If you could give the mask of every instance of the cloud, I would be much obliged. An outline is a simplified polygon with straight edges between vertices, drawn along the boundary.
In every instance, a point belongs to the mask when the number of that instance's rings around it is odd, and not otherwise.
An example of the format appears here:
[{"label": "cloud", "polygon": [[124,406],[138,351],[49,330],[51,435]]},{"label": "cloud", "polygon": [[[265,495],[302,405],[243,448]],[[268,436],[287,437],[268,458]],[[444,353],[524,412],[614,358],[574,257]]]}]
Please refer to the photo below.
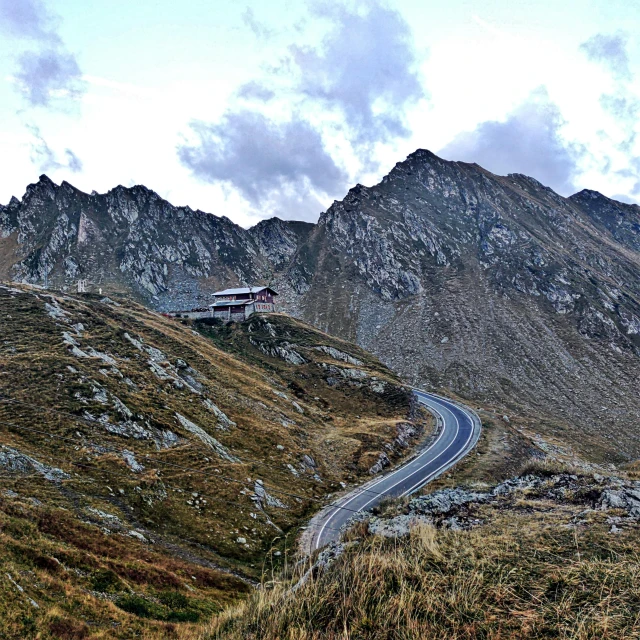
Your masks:
[{"label": "cloud", "polygon": [[236,93],[236,95],[240,98],[248,100],[256,100],[264,102],[267,102],[271,100],[275,97],[275,93],[260,82],[254,81],[250,81],[240,86]]},{"label": "cloud", "polygon": [[587,55],[588,60],[604,64],[606,68],[610,70],[615,81],[614,92],[601,94],[600,102],[603,108],[628,129],[633,129],[640,113],[640,100],[629,88],[629,84],[633,80],[627,48],[627,37],[622,34],[618,33],[613,35],[603,34],[596,34],[579,47]]},{"label": "cloud", "polygon": [[597,34],[581,45],[580,49],[586,53],[589,60],[602,63],[611,71],[614,81],[613,91],[600,95],[600,103],[603,109],[612,116],[619,128],[622,135],[622,140],[614,144],[625,157],[626,167],[615,171],[616,176],[633,181],[629,192],[634,196],[640,195],[640,157],[637,150],[638,133],[637,126],[640,116],[640,99],[634,89],[636,85],[634,75],[631,70],[629,56],[627,50],[627,37],[620,33],[612,35]]},{"label": "cloud", "polygon": [[636,156],[629,159],[630,175],[634,179],[634,183],[631,189],[631,194],[639,199],[640,195],[640,156]]},{"label": "cloud", "polygon": [[297,90],[303,95],[340,111],[345,119],[345,130],[356,145],[368,145],[410,135],[405,120],[405,113],[408,107],[426,96],[417,71],[418,60],[411,36],[410,27],[398,11],[388,8],[377,2],[371,2],[365,12],[354,11],[341,4],[320,3],[313,8],[315,16],[329,21],[331,27],[318,48],[293,45],[290,49],[293,63],[299,73]]},{"label": "cloud", "polygon": [[[398,11],[388,8],[379,0],[350,4],[315,0],[310,7],[313,29],[309,32],[294,29],[293,38],[304,38],[305,44],[287,44],[274,65],[263,65],[261,76],[241,85],[235,93],[236,102],[218,122],[191,124],[191,141],[178,146],[179,160],[200,180],[221,184],[238,192],[261,217],[274,213],[315,219],[329,198],[341,196],[347,185],[347,174],[330,156],[325,147],[327,140],[349,158],[350,165],[371,170],[376,166],[374,147],[411,135],[406,120],[407,110],[426,95],[418,71],[419,59],[412,40],[410,27]],[[261,41],[272,36],[272,32],[257,20],[251,9],[247,8],[243,15],[244,22]],[[314,46],[307,43],[318,37],[318,29],[324,29]]]},{"label": "cloud", "polygon": [[614,94],[603,94],[600,98],[600,102],[603,108],[617,119],[623,121],[633,123],[637,120],[640,113],[640,101],[634,96],[630,95],[623,91],[620,91]]},{"label": "cloud", "polygon": [[439,153],[450,159],[476,162],[496,174],[522,173],[533,177],[562,194],[571,194],[574,190],[574,180],[580,158],[586,153],[583,147],[566,142],[561,135],[564,120],[558,108],[549,98],[546,89],[542,88],[532,93],[528,100],[511,112],[504,121],[487,121],[479,124],[474,131],[461,133]]},{"label": "cloud", "polygon": [[625,194],[616,194],[610,197],[612,199],[626,204],[637,205],[638,203],[630,197]]},{"label": "cloud", "polygon": [[28,51],[21,55],[18,61],[19,69],[15,76],[29,104],[33,106],[48,106],[55,98],[66,97],[76,97],[82,94],[84,90],[81,71],[74,56],[58,49],[48,49],[38,52]]},{"label": "cloud", "polygon": [[65,155],[67,160],[66,165],[71,172],[75,173],[79,173],[83,168],[83,164],[81,160],[71,150],[67,148],[65,151]]},{"label": "cloud", "polygon": [[73,151],[67,148],[64,153],[66,160],[65,162],[59,162],[56,155],[42,136],[38,127],[31,125],[27,125],[27,129],[33,134],[33,140],[31,144],[31,161],[43,172],[65,169],[75,173],[81,172],[83,164]]},{"label": "cloud", "polygon": [[251,7],[246,7],[246,8],[242,15],[242,19],[244,24],[249,27],[256,37],[261,40],[268,40],[274,34],[274,30],[270,29],[257,19]]},{"label": "cloud", "polygon": [[337,166],[325,149],[320,133],[305,120],[297,116],[282,122],[276,122],[255,111],[244,110],[227,113],[220,122],[213,124],[195,122],[191,124],[193,141],[178,145],[179,160],[197,177],[210,183],[223,183],[236,189],[253,207],[272,210],[279,194],[288,196],[287,209],[298,207],[297,217],[305,217],[318,214],[321,209],[319,204],[313,212],[301,210],[305,203],[319,203],[318,194],[333,194],[344,187],[346,180],[343,170]]},{"label": "cloud", "polygon": [[59,103],[62,99],[76,98],[84,92],[84,84],[81,79],[81,72],[75,56],[67,51],[62,40],[56,30],[55,20],[41,0],[0,0],[0,30],[18,39],[31,41],[36,44],[36,49],[28,50],[17,56],[16,84],[30,106],[51,106],[54,102]]},{"label": "cloud", "polygon": [[59,38],[52,27],[52,18],[43,3],[39,0],[0,0],[0,24],[3,30],[12,35],[19,38],[29,38],[35,40],[53,42],[60,42]]},{"label": "cloud", "polygon": [[631,76],[629,57],[626,49],[627,43],[627,37],[621,33],[614,34],[596,34],[580,45],[580,49],[585,53],[590,61],[598,62],[602,64],[611,71],[614,76],[620,79],[629,79]]}]

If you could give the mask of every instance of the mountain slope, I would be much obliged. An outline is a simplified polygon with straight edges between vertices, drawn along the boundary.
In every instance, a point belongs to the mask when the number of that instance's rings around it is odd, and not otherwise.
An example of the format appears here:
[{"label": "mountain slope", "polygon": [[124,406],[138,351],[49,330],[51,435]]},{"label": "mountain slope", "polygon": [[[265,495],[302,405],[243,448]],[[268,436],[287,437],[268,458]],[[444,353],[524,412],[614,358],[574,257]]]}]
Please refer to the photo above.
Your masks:
[{"label": "mountain slope", "polygon": [[167,623],[201,620],[249,592],[249,583],[259,580],[265,551],[275,549],[274,564],[277,568],[298,527],[343,483],[360,481],[378,461],[400,458],[421,435],[425,420],[410,421],[411,394],[386,367],[362,349],[330,337],[292,319],[275,315],[256,317],[230,331],[169,319],[124,299],[59,295],[31,288],[0,286],[0,540],[4,550],[0,563],[0,611],[5,637],[21,638],[59,623],[73,628],[88,620],[110,637],[109,628],[120,627],[120,637],[167,637]]},{"label": "mountain slope", "polygon": [[640,417],[640,255],[635,251],[637,207],[615,203],[616,210],[624,212],[629,224],[602,223],[610,218],[603,208],[611,204],[604,198],[584,206],[582,196],[567,200],[525,175],[496,176],[475,165],[445,161],[422,149],[397,165],[380,184],[370,188],[357,185],[344,200],[329,207],[277,286],[286,294],[294,313],[326,331],[358,342],[414,382],[452,389],[477,402],[503,406],[503,411],[543,420],[541,428],[563,435],[584,453],[594,456],[640,456],[638,425]]},{"label": "mountain slope", "polygon": [[524,175],[497,176],[476,165],[442,160],[428,151],[419,150],[400,163],[379,184],[369,188],[359,185],[323,213],[317,225],[268,220],[247,231],[222,218],[172,206],[142,187],[118,188],[104,195],[84,195],[65,183],[58,187],[45,178],[0,210],[0,277],[43,283],[46,270],[50,286],[72,286],[77,278],[88,277],[92,286],[129,292],[159,310],[201,306],[217,286],[271,282],[281,294],[279,301],[285,310],[331,334],[358,343],[415,383],[447,390],[521,420],[524,427],[561,438],[581,454],[600,460],[622,460],[640,456],[640,363],[640,207],[620,203],[588,190],[566,199]]}]

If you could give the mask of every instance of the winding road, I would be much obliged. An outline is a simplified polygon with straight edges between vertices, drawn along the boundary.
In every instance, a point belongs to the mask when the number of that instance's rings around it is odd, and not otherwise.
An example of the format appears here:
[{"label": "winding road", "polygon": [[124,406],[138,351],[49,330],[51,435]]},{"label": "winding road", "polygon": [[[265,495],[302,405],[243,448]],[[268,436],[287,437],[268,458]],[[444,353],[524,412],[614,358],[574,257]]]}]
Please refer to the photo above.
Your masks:
[{"label": "winding road", "polygon": [[338,539],[340,527],[351,517],[358,512],[370,509],[387,497],[403,497],[411,494],[447,470],[474,448],[479,438],[481,427],[480,421],[473,411],[444,397],[418,390],[413,390],[417,398],[438,419],[439,433],[435,441],[408,462],[379,478],[359,487],[330,505],[314,518],[309,527],[312,531],[310,542],[311,551],[322,547],[334,540]]}]

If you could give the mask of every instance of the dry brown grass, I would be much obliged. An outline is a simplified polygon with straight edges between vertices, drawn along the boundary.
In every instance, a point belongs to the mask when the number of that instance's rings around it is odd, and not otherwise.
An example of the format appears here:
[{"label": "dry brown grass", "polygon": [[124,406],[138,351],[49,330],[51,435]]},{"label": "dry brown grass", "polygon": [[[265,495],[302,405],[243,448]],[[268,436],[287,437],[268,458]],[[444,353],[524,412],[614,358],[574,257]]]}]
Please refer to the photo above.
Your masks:
[{"label": "dry brown grass", "polygon": [[629,478],[634,479],[640,479],[640,461],[635,461],[625,466],[625,470]]},{"label": "dry brown grass", "polygon": [[546,477],[563,474],[583,475],[585,470],[569,463],[547,458],[540,459],[531,459],[524,463],[519,470],[517,475],[523,476],[531,474]]},{"label": "dry brown grass", "polygon": [[565,640],[619,640],[640,637],[640,554],[635,531],[617,536],[610,535],[603,516],[596,513],[586,528],[566,528],[566,511],[542,515],[495,514],[494,524],[469,532],[440,531],[424,526],[414,529],[410,538],[392,542],[372,536],[350,550],[326,573],[310,581],[292,596],[284,585],[256,594],[250,601],[218,618],[203,638],[233,640],[407,640],[411,639],[446,640],[561,638]]},{"label": "dry brown grass", "polygon": [[[124,535],[107,535],[97,527],[81,523],[66,511],[35,506],[21,500],[0,498],[0,621],[0,637],[15,639],[31,638],[81,640],[85,638],[139,637],[150,638],[176,637],[178,627],[171,619],[205,620],[249,591],[249,586],[233,576],[185,561],[162,549],[143,544]],[[122,598],[147,608],[147,616],[133,615],[126,606],[121,606]]]}]

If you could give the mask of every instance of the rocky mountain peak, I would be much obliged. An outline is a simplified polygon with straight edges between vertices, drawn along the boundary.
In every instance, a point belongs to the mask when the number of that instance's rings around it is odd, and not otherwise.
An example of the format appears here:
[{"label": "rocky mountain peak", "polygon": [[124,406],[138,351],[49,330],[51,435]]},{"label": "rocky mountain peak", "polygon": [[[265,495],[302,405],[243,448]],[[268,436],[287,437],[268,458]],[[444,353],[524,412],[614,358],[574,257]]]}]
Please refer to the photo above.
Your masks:
[{"label": "rocky mountain peak", "polygon": [[54,188],[58,186],[45,174],[41,174],[39,177],[38,183],[35,184],[39,184],[44,185],[55,187]]},{"label": "rocky mountain peak", "polygon": [[451,162],[438,156],[430,150],[422,148],[420,148],[408,155],[405,161],[397,164],[413,163],[416,164],[436,164],[449,163]]},{"label": "rocky mountain peak", "polygon": [[415,171],[419,174],[428,173],[433,174],[445,172],[452,169],[457,163],[443,159],[427,149],[417,149],[416,151],[408,155],[405,160],[397,163],[387,176],[382,179],[381,184],[388,182],[392,182],[396,179],[414,175]]},{"label": "rocky mountain peak", "polygon": [[608,197],[597,191],[588,189],[583,189],[568,198],[570,201],[585,205],[591,208],[597,203],[600,207],[606,207],[608,212],[616,211],[622,214],[629,213],[640,210],[640,206],[637,204],[626,203]]},{"label": "rocky mountain peak", "polygon": [[0,238],[14,238],[20,249],[2,262],[0,277],[59,287],[72,287],[78,279],[87,279],[95,286],[131,291],[138,297],[158,308],[170,310],[207,304],[211,292],[227,285],[267,283],[276,269],[285,267],[313,225],[301,222],[267,221],[252,230],[245,230],[224,216],[220,217],[187,207],[175,207],[154,191],[142,185],[127,187],[120,185],[104,194],[86,194],[67,182],[57,185],[44,174],[37,182],[29,186],[23,200],[12,199],[11,206],[0,208]]},{"label": "rocky mountain peak", "polygon": [[59,189],[58,185],[51,180],[46,174],[43,174],[39,177],[38,182],[28,185],[25,194],[25,199],[30,197],[54,199],[58,189]]},{"label": "rocky mountain peak", "polygon": [[[637,207],[597,198],[564,198],[533,178],[519,174],[497,176],[476,165],[444,160],[421,148],[395,167],[377,186],[353,188],[342,201],[333,203],[278,285],[283,290],[296,292],[294,311],[326,332],[354,339],[417,382],[427,379],[437,386],[453,388],[469,397],[509,398],[510,407],[520,403],[561,416],[569,415],[592,434],[602,427],[600,405],[617,406],[616,412],[608,413],[609,427],[622,437],[624,419],[630,424],[640,416],[640,405],[629,393],[629,380],[637,378],[640,353],[640,255]],[[603,387],[616,391],[605,403],[597,401]],[[627,448],[636,450],[631,433],[625,434]]]},{"label": "rocky mountain peak", "polygon": [[14,196],[12,196],[8,205],[6,206],[11,207],[15,207],[19,205],[20,204],[20,200]]},{"label": "rocky mountain peak", "polygon": [[568,200],[579,207],[599,229],[613,236],[617,242],[626,247],[640,252],[640,209],[638,205],[623,203],[607,197],[596,191],[585,189],[571,196]]},{"label": "rocky mountain peak", "polygon": [[597,191],[588,189],[584,189],[569,197],[569,199],[578,201],[591,200],[609,200],[603,194]]},{"label": "rocky mountain peak", "polygon": [[370,190],[365,186],[359,183],[352,187],[348,192],[342,202],[343,207],[346,211],[350,211],[356,206],[365,198],[366,198]]},{"label": "rocky mountain peak", "polygon": [[60,184],[60,189],[64,189],[68,191],[71,191],[83,193],[81,191],[64,179]]}]

